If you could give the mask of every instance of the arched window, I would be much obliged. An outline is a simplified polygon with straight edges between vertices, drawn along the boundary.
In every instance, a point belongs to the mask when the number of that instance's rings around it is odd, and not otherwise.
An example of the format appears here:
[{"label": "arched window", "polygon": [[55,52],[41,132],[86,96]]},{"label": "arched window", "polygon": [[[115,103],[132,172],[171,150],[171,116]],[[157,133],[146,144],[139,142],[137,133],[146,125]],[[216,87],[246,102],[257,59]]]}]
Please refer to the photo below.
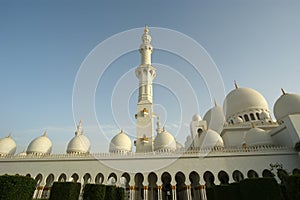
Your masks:
[{"label": "arched window", "polygon": [[260,120],[260,116],[259,113],[256,113],[256,116],[258,120]]},{"label": "arched window", "polygon": [[242,173],[238,170],[236,170],[232,173],[234,174],[232,175],[234,180],[237,182],[239,182],[244,179],[244,177]]},{"label": "arched window", "polygon": [[244,118],[247,123],[249,120],[249,118],[247,114],[246,115],[245,113]]}]

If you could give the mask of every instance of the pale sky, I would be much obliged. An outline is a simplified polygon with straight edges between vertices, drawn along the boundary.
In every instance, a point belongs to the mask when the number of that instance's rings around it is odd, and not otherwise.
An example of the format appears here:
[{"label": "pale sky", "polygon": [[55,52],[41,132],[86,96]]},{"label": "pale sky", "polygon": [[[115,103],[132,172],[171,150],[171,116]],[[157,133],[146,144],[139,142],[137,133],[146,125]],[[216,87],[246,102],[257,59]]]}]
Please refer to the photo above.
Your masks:
[{"label": "pale sky", "polygon": [[[281,93],[280,88],[292,93],[300,93],[300,11],[300,1],[294,1],[187,1],[108,1],[104,3],[97,1],[7,1],[1,0],[0,5],[0,117],[0,138],[6,137],[10,131],[17,144],[17,152],[25,151],[30,141],[46,132],[53,144],[53,153],[65,153],[68,141],[73,137],[78,119],[73,117],[72,100],[73,88],[80,66],[95,47],[115,34],[149,25],[151,34],[156,27],[177,31],[193,39],[205,49],[215,63],[224,84],[226,94],[234,88],[233,81],[235,79],[240,87],[250,87],[262,93],[268,102],[272,114],[274,103]],[[175,135],[182,144],[189,133],[187,125],[194,113],[198,112],[203,117],[205,113],[213,104],[211,94],[204,78],[193,70],[193,66],[185,59],[171,52],[155,49],[155,42],[165,39],[152,37],[154,49],[152,60],[157,69],[157,81],[168,80],[164,85],[154,84],[154,111],[161,116],[167,130]],[[134,121],[137,99],[136,91],[131,89],[139,84],[134,74],[134,68],[140,64],[140,57],[137,44],[136,50],[120,56],[110,64],[98,83],[95,93],[95,114],[105,135],[92,124],[87,124],[82,117],[84,133],[90,138],[92,145],[91,152],[107,152],[109,140],[122,128],[133,137],[135,133]],[[179,98],[182,86],[179,82],[181,76],[192,88],[196,93],[198,108]],[[182,119],[181,109],[191,111],[189,118]],[[126,89],[116,89],[124,99],[111,92],[118,86],[122,86]],[[116,113],[115,107],[125,108],[125,113]],[[178,74],[164,73],[166,66]],[[100,61],[111,52],[106,52],[98,57]],[[221,96],[216,99],[221,106],[223,102]],[[128,40],[118,44],[121,49]],[[178,132],[178,127],[182,125],[185,129]],[[123,124],[126,120],[132,123]],[[137,38],[138,43],[142,31]],[[173,43],[179,44],[180,40]]]}]

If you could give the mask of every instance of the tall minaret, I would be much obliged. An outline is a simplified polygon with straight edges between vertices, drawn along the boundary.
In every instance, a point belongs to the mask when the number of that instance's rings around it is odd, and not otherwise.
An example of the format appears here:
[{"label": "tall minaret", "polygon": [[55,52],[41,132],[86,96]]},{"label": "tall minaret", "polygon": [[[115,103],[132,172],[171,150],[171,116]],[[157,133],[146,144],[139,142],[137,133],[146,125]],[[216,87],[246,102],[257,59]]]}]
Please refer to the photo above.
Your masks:
[{"label": "tall minaret", "polygon": [[151,40],[151,36],[149,34],[149,30],[147,25],[144,30],[144,34],[142,36],[142,43],[139,49],[141,56],[141,64],[137,67],[135,71],[136,75],[139,80],[139,90],[138,103],[137,105],[138,111],[136,115],[137,125],[136,141],[135,142],[136,148],[136,152],[148,152],[153,151],[153,142],[154,138],[153,133],[153,116],[154,118],[153,109],[153,105],[152,101],[153,99],[152,86],[152,82],[156,75],[156,70],[151,64],[151,56],[153,49],[152,45],[150,44]]}]

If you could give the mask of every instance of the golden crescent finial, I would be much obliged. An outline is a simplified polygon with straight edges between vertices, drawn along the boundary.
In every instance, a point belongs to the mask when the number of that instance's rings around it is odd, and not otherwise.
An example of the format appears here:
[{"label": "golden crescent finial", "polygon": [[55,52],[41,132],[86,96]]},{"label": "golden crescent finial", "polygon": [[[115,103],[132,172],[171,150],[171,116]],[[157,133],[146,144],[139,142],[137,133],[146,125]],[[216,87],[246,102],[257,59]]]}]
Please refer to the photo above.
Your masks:
[{"label": "golden crescent finial", "polygon": [[11,138],[12,132],[10,132],[7,137],[7,138]]},{"label": "golden crescent finial", "polygon": [[44,131],[43,136],[46,137],[46,132],[48,131]]},{"label": "golden crescent finial", "polygon": [[144,29],[144,33],[148,33],[149,32],[148,25],[146,24]]},{"label": "golden crescent finial", "polygon": [[234,85],[237,90],[239,88],[237,83],[235,79],[234,81]]},{"label": "golden crescent finial", "polygon": [[286,93],[283,88],[281,88],[282,94],[283,95],[287,94]]}]

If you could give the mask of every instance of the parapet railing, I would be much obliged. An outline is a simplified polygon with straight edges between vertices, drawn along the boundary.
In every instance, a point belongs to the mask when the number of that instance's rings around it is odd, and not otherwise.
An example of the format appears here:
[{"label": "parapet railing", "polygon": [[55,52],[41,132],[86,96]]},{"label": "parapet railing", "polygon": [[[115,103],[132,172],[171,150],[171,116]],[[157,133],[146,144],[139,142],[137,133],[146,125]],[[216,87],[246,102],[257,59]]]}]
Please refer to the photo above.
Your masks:
[{"label": "parapet railing", "polygon": [[82,153],[74,154],[76,153],[66,154],[30,154],[26,155],[22,154],[14,155],[0,155],[0,159],[6,159],[4,160],[11,159],[13,160],[18,159],[61,159],[74,158],[97,159],[120,158],[157,157],[172,157],[197,156],[202,155],[204,156],[209,154],[210,156],[217,155],[226,155],[231,154],[229,155],[240,154],[251,154],[275,152],[282,153],[290,152],[297,153],[293,147],[279,146],[272,146],[264,145],[262,146],[241,148],[237,147],[225,147],[203,148],[196,148],[187,150],[183,148],[175,151],[158,151],[143,153],[127,152],[105,153]]}]

